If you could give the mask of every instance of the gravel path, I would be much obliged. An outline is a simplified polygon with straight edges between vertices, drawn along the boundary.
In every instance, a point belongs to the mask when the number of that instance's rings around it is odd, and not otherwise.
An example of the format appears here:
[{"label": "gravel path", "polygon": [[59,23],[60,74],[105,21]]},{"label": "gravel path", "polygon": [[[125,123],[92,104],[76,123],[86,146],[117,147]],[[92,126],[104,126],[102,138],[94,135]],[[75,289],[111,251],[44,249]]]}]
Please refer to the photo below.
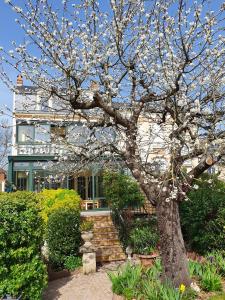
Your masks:
[{"label": "gravel path", "polygon": [[48,287],[42,300],[112,300],[111,283],[108,278],[107,273],[103,271],[98,272],[93,274],[87,275],[79,274],[69,277],[60,279],[50,282]]}]

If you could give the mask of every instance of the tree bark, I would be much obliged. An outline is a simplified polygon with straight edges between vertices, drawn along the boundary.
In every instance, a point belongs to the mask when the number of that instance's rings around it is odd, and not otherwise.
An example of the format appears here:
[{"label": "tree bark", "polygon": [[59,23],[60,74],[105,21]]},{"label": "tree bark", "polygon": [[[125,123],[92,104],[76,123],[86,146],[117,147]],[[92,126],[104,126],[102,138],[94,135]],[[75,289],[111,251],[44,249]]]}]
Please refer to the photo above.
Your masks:
[{"label": "tree bark", "polygon": [[190,286],[191,280],[189,275],[188,266],[188,262],[185,249],[184,242],[181,230],[179,212],[179,203],[175,200],[171,200],[168,202],[166,202],[164,196],[163,199],[159,199],[156,208],[156,212],[157,216],[158,226],[160,237],[160,250],[162,262],[163,270],[163,275],[162,277],[163,281],[170,281],[175,287],[179,287],[181,283],[186,286]]}]

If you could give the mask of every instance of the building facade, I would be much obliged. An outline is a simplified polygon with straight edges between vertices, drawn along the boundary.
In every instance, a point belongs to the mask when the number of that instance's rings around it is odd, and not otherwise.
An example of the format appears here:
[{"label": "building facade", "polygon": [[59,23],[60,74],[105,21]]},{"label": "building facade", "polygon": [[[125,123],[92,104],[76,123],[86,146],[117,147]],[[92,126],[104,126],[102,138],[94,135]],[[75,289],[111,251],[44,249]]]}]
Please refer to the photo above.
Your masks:
[{"label": "building facade", "polygon": [[[38,192],[45,188],[46,189],[68,188],[77,190],[83,200],[84,209],[105,207],[105,204],[102,185],[102,173],[100,168],[90,168],[75,174],[61,172],[56,166],[54,169],[54,162],[56,165],[59,157],[67,153],[68,149],[66,142],[73,138],[73,127],[82,128],[80,118],[68,116],[65,111],[54,110],[54,105],[58,105],[51,99],[45,99],[41,94],[37,88],[23,85],[22,75],[17,77],[17,85],[15,89],[13,100],[13,118],[12,155],[8,157],[9,162],[8,173],[8,181],[12,183],[18,190],[25,190]],[[82,140],[82,134],[78,135]],[[52,168],[48,167],[53,164]],[[61,139],[62,143],[58,143]]]}]

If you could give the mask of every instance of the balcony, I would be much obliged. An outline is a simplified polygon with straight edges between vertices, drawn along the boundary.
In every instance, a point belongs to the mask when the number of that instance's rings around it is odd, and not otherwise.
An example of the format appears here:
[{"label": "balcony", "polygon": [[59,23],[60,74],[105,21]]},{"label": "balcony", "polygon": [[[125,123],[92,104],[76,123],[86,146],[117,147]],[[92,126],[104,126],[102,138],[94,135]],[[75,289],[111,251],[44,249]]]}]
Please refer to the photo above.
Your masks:
[{"label": "balcony", "polygon": [[17,155],[39,155],[50,156],[66,154],[68,150],[65,146],[60,145],[48,144],[35,144],[31,145],[16,145]]}]

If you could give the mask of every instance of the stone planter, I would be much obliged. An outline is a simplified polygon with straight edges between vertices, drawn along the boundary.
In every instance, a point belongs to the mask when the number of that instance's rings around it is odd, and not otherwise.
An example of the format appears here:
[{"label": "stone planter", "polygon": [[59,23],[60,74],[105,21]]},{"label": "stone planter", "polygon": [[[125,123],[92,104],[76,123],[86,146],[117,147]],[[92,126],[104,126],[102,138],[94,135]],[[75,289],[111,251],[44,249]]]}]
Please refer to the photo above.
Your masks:
[{"label": "stone planter", "polygon": [[96,272],[96,250],[94,246],[92,245],[91,241],[93,238],[93,232],[91,231],[83,231],[81,234],[81,236],[84,242],[84,245],[80,247],[80,253],[82,253],[83,272],[83,274],[87,274]]},{"label": "stone planter", "polygon": [[157,253],[152,253],[154,254],[146,255],[137,255],[137,256],[140,260],[142,266],[145,267],[150,267],[154,265],[155,261],[159,256],[159,254]]},{"label": "stone planter", "polygon": [[85,243],[86,242],[90,242],[93,238],[93,232],[91,231],[83,231],[81,234],[81,236]]}]

